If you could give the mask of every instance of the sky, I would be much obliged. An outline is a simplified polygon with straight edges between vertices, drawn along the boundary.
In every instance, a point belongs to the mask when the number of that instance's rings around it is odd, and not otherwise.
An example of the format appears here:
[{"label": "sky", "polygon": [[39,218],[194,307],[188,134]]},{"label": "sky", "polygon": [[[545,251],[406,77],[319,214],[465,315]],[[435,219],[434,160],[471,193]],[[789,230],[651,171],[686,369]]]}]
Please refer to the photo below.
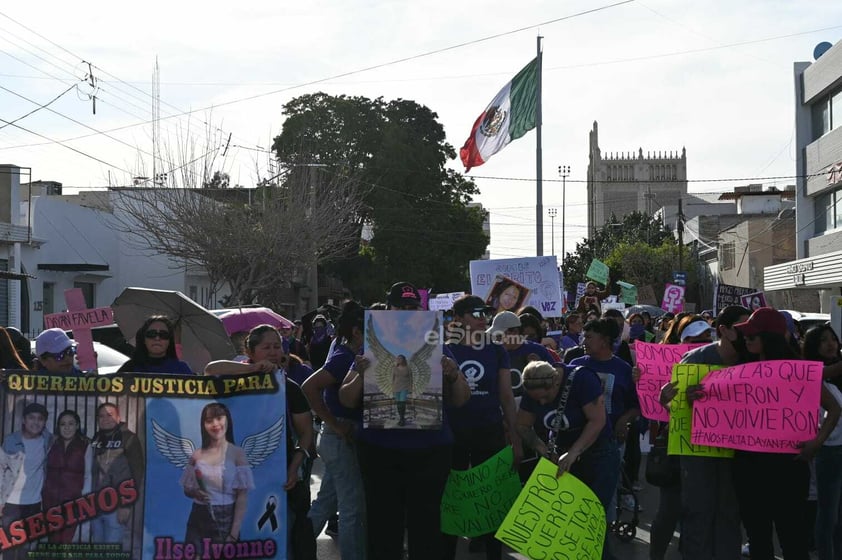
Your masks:
[{"label": "sky", "polygon": [[[82,0],[71,3],[5,3],[0,9],[0,119],[10,122],[59,97],[48,106],[14,123],[28,131],[0,122],[0,162],[31,168],[32,179],[61,181],[67,188],[103,188],[109,184],[126,184],[133,175],[151,174],[152,130],[152,77],[157,58],[160,71],[161,145],[188,146],[187,154],[210,152],[235,183],[250,186],[272,174],[268,150],[283,124],[282,105],[298,95],[317,92],[413,100],[435,111],[456,151],[467,138],[474,120],[508,80],[535,56],[537,35],[543,36],[543,98],[544,254],[561,253],[562,223],[568,253],[586,232],[585,185],[589,130],[599,121],[600,147],[605,152],[686,150],[690,192],[723,192],[752,181],[781,187],[794,182],[794,99],[793,62],[812,60],[813,47],[822,41],[837,42],[842,35],[842,1],[797,2],[773,0],[636,0],[612,6],[623,0],[522,0],[518,3],[474,0],[320,0],[243,4],[214,1],[107,3]],[[534,130],[470,172],[481,192],[475,199],[491,212],[491,257],[535,256],[535,134]],[[564,197],[557,169],[563,164],[571,167]],[[552,228],[547,209],[558,209]],[[92,72],[96,90],[83,80]],[[449,166],[464,170],[456,159]]]}]

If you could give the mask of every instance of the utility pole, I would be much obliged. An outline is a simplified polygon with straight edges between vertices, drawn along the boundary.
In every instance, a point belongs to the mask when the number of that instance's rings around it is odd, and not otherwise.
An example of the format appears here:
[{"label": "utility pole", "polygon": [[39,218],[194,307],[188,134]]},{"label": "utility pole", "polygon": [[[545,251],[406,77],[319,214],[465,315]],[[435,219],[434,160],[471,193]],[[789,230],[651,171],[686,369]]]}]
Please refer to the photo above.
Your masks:
[{"label": "utility pole", "polygon": [[537,36],[537,73],[536,96],[536,256],[543,256],[543,217],[542,194],[542,99],[541,91],[542,87],[542,36]]},{"label": "utility pole", "polygon": [[553,208],[548,208],[548,215],[551,219],[551,255],[555,255],[554,244],[554,220],[557,214],[557,209]]},{"label": "utility pole", "polygon": [[683,272],[683,247],[684,219],[682,202],[682,198],[679,196],[678,203],[678,215],[676,227],[678,235],[679,252],[678,257],[678,270]]},{"label": "utility pole", "polygon": [[565,251],[565,241],[566,219],[566,179],[570,172],[570,166],[563,165],[558,167],[559,174],[562,178],[562,224],[561,263],[560,263],[562,267],[564,263]]}]

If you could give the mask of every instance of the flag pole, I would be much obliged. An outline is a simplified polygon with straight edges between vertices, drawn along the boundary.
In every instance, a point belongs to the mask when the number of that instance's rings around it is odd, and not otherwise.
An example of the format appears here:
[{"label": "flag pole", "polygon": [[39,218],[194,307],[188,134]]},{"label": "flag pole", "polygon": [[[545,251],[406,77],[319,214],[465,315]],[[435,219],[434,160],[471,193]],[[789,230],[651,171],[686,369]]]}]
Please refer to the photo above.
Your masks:
[{"label": "flag pole", "polygon": [[537,37],[537,67],[536,102],[536,256],[543,256],[543,216],[542,193],[542,141],[541,137],[542,121],[541,91],[542,87],[542,38],[539,34]]}]

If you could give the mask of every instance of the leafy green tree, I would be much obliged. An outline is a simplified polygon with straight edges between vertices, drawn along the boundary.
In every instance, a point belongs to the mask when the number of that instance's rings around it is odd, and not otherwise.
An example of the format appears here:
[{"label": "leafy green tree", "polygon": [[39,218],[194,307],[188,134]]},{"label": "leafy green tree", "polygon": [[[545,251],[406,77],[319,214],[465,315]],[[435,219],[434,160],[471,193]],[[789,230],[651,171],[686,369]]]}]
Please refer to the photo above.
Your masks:
[{"label": "leafy green tree", "polygon": [[357,220],[370,226],[374,236],[358,250],[344,258],[336,258],[322,267],[326,272],[337,274],[354,292],[354,296],[367,301],[382,300],[385,289],[394,281],[406,280],[437,291],[454,291],[468,287],[467,264],[484,253],[488,240],[482,231],[483,213],[466,205],[478,189],[472,181],[444,166],[456,155],[433,111],[411,100],[339,96],[317,93],[295,98],[284,106],[285,121],[280,135],[274,139],[273,148],[282,167],[289,171],[305,166],[317,165],[327,174],[352,174],[366,190]]}]

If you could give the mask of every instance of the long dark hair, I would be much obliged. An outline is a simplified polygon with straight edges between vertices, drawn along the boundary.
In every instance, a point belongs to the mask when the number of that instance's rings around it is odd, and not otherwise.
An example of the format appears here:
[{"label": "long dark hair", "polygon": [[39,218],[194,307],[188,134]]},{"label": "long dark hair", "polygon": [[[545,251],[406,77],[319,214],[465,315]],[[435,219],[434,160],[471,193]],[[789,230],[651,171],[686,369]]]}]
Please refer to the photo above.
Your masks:
[{"label": "long dark hair", "polygon": [[60,431],[59,429],[62,418],[66,416],[70,416],[77,422],[77,431],[74,437],[76,439],[86,440],[87,439],[84,434],[80,417],[76,411],[68,409],[61,412],[58,416],[55,423],[55,435],[60,438]]},{"label": "long dark hair", "polygon": [[177,359],[177,355],[175,345],[175,326],[173,322],[169,317],[162,315],[154,315],[147,318],[138,330],[136,334],[135,343],[135,348],[131,358],[137,364],[147,364],[150,358],[145,343],[145,333],[153,322],[158,322],[164,323],[170,335],[169,343],[167,347],[165,357],[170,358]]},{"label": "long dark hair", "polygon": [[262,340],[263,337],[266,333],[271,332],[278,336],[280,342],[282,339],[280,334],[275,327],[267,324],[263,324],[253,328],[248,334],[244,342],[245,348],[250,356]]},{"label": "long dark hair", "polygon": [[29,369],[18,353],[13,343],[9,332],[4,328],[0,327],[0,366],[5,369],[21,369],[25,370]]},{"label": "long dark hair", "polygon": [[[766,332],[761,332],[757,335],[761,342],[763,355],[763,360],[796,360],[801,358],[783,334]],[[742,363],[760,361],[760,357],[744,351],[741,361]]]},{"label": "long dark hair", "polygon": [[[827,365],[841,361],[838,352],[840,345],[840,341],[836,333],[832,327],[828,325],[821,325],[809,329],[804,336],[802,353],[805,360],[811,360],[820,361]],[[837,355],[835,360],[830,360],[820,355],[819,351],[822,336],[825,332],[829,332],[836,342],[837,346]]]},{"label": "long dark hair", "polygon": [[225,438],[230,443],[234,443],[233,426],[233,421],[229,409],[222,403],[215,402],[207,405],[203,408],[200,418],[200,422],[202,449],[207,449],[210,444],[210,436],[204,426],[205,421],[225,416],[226,420],[226,429]]},{"label": "long dark hair", "polygon": [[338,338],[347,341],[352,338],[354,328],[359,328],[361,331],[364,327],[364,319],[365,309],[362,305],[355,301],[348,301],[342,307],[341,313],[337,321],[337,332]]}]

